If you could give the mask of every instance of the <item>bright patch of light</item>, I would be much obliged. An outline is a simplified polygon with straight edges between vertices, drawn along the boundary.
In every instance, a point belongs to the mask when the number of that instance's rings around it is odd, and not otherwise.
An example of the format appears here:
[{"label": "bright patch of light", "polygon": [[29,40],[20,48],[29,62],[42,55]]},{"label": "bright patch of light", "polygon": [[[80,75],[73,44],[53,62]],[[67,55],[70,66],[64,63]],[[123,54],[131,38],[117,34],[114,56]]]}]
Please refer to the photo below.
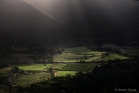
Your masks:
[{"label": "bright patch of light", "polygon": [[86,15],[87,13],[91,15],[94,14],[97,16],[98,15],[103,15],[108,17],[105,17],[109,19],[114,22],[112,23],[120,24],[118,23],[125,24],[121,22],[123,21],[121,20],[127,19],[122,15],[126,15],[123,13],[126,13],[128,15],[131,11],[130,9],[134,7],[134,6],[139,3],[135,2],[139,0],[23,0],[25,1],[29,4],[31,5],[43,13],[52,18],[56,20],[56,19],[64,23],[68,24],[68,22],[69,22],[75,19],[79,20],[82,25],[82,23],[89,26],[89,24],[87,20],[88,15]]},{"label": "bright patch of light", "polygon": [[52,17],[50,12],[49,11],[51,10],[51,6],[52,6],[54,0],[22,0],[24,1],[32,6],[36,9],[40,11],[44,14],[55,20],[56,20],[56,19]]}]

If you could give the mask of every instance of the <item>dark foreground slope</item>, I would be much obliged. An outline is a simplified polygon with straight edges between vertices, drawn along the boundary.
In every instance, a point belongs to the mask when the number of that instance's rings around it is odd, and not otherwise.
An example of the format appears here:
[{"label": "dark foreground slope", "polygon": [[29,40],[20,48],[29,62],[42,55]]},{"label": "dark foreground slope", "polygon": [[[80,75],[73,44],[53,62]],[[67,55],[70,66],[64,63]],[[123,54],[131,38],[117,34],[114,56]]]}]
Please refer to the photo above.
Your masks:
[{"label": "dark foreground slope", "polygon": [[[17,89],[16,93],[25,93],[23,92],[32,93],[139,93],[139,72],[139,68],[138,59],[134,60],[130,59],[132,60],[119,60],[109,61],[109,64],[104,64],[98,67],[97,65],[91,72],[85,73],[80,72],[78,73],[74,76],[67,75],[66,77],[55,77],[47,81],[43,81],[41,82],[35,83],[28,87],[18,86]],[[66,91],[67,92],[62,92],[62,91]],[[137,63],[134,63],[135,62]]]}]

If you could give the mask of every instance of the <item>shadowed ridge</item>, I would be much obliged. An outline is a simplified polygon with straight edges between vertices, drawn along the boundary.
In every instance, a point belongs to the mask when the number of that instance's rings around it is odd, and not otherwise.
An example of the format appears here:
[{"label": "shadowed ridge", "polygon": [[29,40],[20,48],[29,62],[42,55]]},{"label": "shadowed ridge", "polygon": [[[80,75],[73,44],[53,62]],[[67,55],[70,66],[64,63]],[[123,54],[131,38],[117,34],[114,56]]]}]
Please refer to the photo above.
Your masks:
[{"label": "shadowed ridge", "polygon": [[49,40],[49,39],[61,37],[67,36],[70,32],[72,29],[65,25],[63,25],[59,23],[53,19],[46,15],[45,15],[41,12],[37,10],[33,7],[26,3],[22,0],[1,0],[0,3],[0,24],[0,43],[3,44],[13,44],[15,40],[17,44],[18,43],[24,45],[32,43],[43,43],[51,40]]}]

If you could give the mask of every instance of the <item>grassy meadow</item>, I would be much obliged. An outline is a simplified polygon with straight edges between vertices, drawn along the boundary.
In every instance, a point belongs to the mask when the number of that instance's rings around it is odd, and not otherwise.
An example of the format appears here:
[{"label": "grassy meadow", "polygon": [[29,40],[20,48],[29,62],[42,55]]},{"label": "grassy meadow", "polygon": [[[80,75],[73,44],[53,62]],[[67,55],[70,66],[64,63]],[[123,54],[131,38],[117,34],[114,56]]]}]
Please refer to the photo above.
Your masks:
[{"label": "grassy meadow", "polygon": [[[53,62],[48,64],[47,63],[43,64],[38,62],[38,63],[27,64],[23,63],[14,64],[9,67],[5,68],[1,68],[0,71],[0,75],[8,77],[9,71],[14,67],[18,67],[18,68],[23,70],[24,71],[28,71],[29,74],[20,74],[16,80],[14,80],[14,84],[22,86],[29,86],[30,84],[49,80],[49,78],[52,78],[52,74],[48,71],[44,72],[44,70],[51,68],[55,70],[57,70],[58,71],[53,73],[58,75],[55,76],[61,76],[72,75],[70,76],[76,75],[76,73],[80,71],[87,72],[94,69],[95,66],[99,64],[97,63],[92,63],[90,62],[95,62],[104,61],[106,64],[107,60],[124,59],[128,58],[126,57],[125,56],[113,53],[110,53],[109,56],[106,56],[102,57],[103,53],[104,54],[108,52],[94,51],[90,50],[85,47],[75,47],[73,48],[67,48],[60,54],[54,54],[53,57]],[[57,63],[59,62],[64,62],[62,63]],[[4,63],[6,61],[5,59]],[[7,60],[6,64],[8,62]],[[1,60],[3,60],[2,58]]]},{"label": "grassy meadow", "polygon": [[44,64],[31,64],[29,65],[18,65],[19,68],[25,70],[42,70],[46,68],[48,68],[53,64],[48,64],[44,66]]},{"label": "grassy meadow", "polygon": [[39,64],[25,65],[21,65],[17,66],[21,69],[26,70],[33,70],[37,71],[37,70],[41,71],[45,69],[45,68],[49,68],[52,67],[53,69],[57,69],[59,71],[76,71],[85,70],[89,70],[95,67],[97,65],[93,63],[86,64],[78,63],[67,64],[69,63],[65,64],[66,63],[60,63],[58,64],[46,64],[44,67],[44,64]]},{"label": "grassy meadow", "polygon": [[62,76],[71,75],[71,76],[75,75],[78,71],[58,71],[58,76]]},{"label": "grassy meadow", "polygon": [[65,51],[61,53],[63,54],[55,54],[53,58],[53,61],[56,62],[78,62],[84,60],[87,62],[89,62],[101,57],[102,54],[106,52],[92,51],[91,50],[86,48],[87,47],[76,47],[74,48],[67,48],[64,50]]},{"label": "grassy meadow", "polygon": [[[14,83],[17,85],[24,86],[30,86],[31,84],[43,81],[46,81],[50,79],[51,78],[51,74],[49,73],[43,72],[39,72],[37,73],[31,73],[28,75],[24,75],[20,76],[17,80],[16,79]],[[71,75],[72,76],[76,74],[78,72],[76,71],[58,71],[57,74],[58,76],[62,76]]]},{"label": "grassy meadow", "polygon": [[110,55],[103,58],[99,58],[94,61],[105,61],[118,59],[126,59],[128,57],[125,56],[113,53],[110,54]]},{"label": "grassy meadow", "polygon": [[74,48],[68,48],[64,50],[65,51],[61,53],[63,54],[55,54],[53,58],[53,61],[56,62],[78,62],[83,61],[88,62],[99,61],[103,60],[104,61],[111,60],[120,59],[124,59],[127,57],[118,54],[110,53],[110,55],[106,57],[102,58],[102,55],[108,52],[95,51],[91,51],[93,50],[88,49],[85,47],[76,47]]},{"label": "grassy meadow", "polygon": [[28,75],[24,75],[20,76],[17,80],[16,79],[14,83],[17,85],[24,86],[28,86],[32,84],[33,83],[35,83],[48,80],[50,77],[51,79],[51,75],[48,73],[43,72],[40,72],[36,73],[31,73]]},{"label": "grassy meadow", "polygon": [[89,63],[91,64],[69,64],[63,67],[61,70],[70,71],[87,71],[92,69],[97,65],[93,63]]}]

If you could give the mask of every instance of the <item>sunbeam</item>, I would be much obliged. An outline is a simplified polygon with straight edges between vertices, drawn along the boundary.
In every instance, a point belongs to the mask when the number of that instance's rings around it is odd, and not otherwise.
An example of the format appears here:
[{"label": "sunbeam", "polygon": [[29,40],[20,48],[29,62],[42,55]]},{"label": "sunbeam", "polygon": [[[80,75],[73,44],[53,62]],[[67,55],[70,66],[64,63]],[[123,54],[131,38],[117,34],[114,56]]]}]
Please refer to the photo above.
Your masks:
[{"label": "sunbeam", "polygon": [[[57,20],[50,15],[45,12],[32,4],[29,2],[26,1],[28,0],[22,0],[24,1],[28,4],[32,6],[36,9],[38,10],[47,16],[48,16],[54,20],[57,21]],[[43,2],[40,3],[43,4]]]}]

